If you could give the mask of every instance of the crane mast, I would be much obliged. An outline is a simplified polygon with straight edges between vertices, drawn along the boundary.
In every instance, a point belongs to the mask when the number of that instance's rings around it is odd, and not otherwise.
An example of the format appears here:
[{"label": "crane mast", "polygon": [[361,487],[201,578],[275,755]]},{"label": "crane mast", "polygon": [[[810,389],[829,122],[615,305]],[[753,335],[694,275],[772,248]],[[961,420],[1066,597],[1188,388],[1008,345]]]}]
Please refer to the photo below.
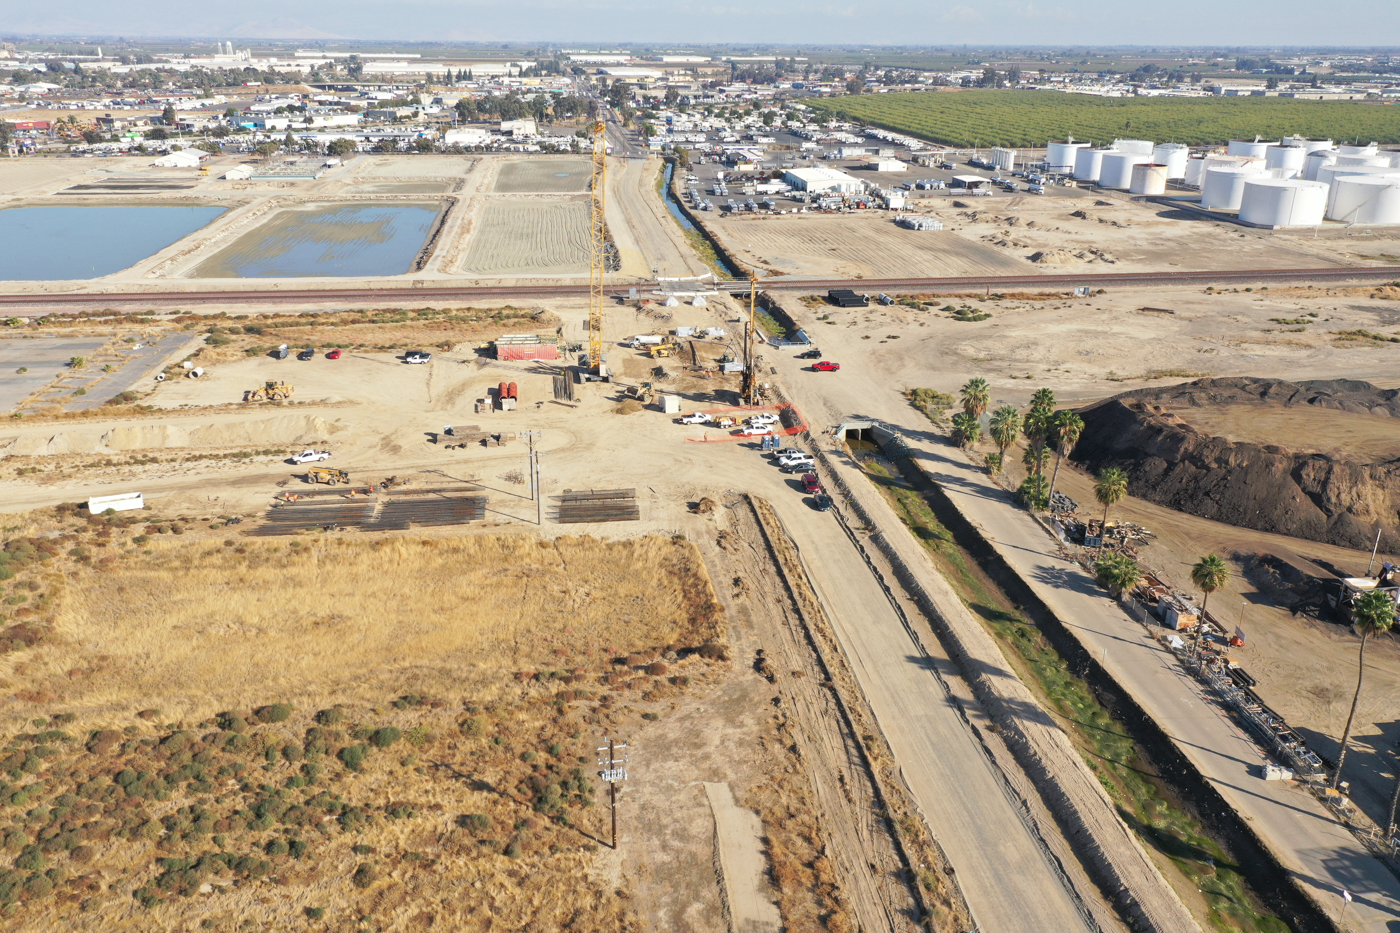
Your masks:
[{"label": "crane mast", "polygon": [[600,120],[593,125],[592,142],[592,161],[590,211],[590,289],[588,349],[587,365],[591,372],[600,377],[606,377],[602,337],[602,326],[604,295],[604,276],[606,269],[606,241],[604,217],[604,203],[606,176],[606,154],[605,123]]}]

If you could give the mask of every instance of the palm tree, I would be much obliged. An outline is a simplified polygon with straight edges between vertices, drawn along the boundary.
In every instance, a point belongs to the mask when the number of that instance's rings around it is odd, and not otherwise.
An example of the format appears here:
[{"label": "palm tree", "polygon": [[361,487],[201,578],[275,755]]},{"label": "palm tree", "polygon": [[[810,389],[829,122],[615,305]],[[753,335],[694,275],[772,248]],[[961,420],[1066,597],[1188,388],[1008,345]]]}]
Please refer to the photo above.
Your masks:
[{"label": "palm tree", "polygon": [[987,409],[990,401],[990,389],[985,379],[981,377],[973,377],[960,390],[964,411],[978,420]]},{"label": "palm tree", "polygon": [[1123,592],[1132,589],[1142,579],[1142,572],[1138,564],[1125,554],[1117,553],[1109,553],[1099,558],[1094,565],[1097,580],[1108,588],[1115,599],[1121,598]]},{"label": "palm tree", "polygon": [[1023,453],[1022,462],[1032,476],[1043,477],[1043,468],[1048,457],[1048,452],[1043,448],[1029,447]]},{"label": "palm tree", "polygon": [[1056,402],[1053,391],[1048,388],[1042,388],[1033,395],[1030,406],[1032,410],[1042,410],[1048,413],[1053,412]]},{"label": "palm tree", "polygon": [[1022,429],[1029,442],[1032,449],[1035,453],[1035,474],[1040,475],[1044,460],[1044,448],[1051,429],[1051,412],[1041,407],[1032,407],[1023,420]]},{"label": "palm tree", "polygon": [[960,447],[968,447],[976,444],[981,435],[981,426],[976,416],[964,411],[953,415],[952,422],[955,439]]},{"label": "palm tree", "polygon": [[1003,459],[1008,448],[1014,443],[1018,433],[1020,418],[1019,413],[1015,407],[1010,405],[1003,405],[993,412],[989,423],[990,435],[996,444]]},{"label": "palm tree", "polygon": [[1396,620],[1396,605],[1384,591],[1370,590],[1356,597],[1352,605],[1353,624],[1361,637],[1358,659],[1358,676],[1356,689],[1342,737],[1339,755],[1331,786],[1334,790],[1338,787],[1348,749],[1351,732],[1362,689],[1364,672],[1364,653],[1369,636],[1385,633],[1392,627]]},{"label": "palm tree", "polygon": [[1210,593],[1221,588],[1228,582],[1230,575],[1229,567],[1219,555],[1211,554],[1202,558],[1192,566],[1190,573],[1192,582],[1203,592],[1202,615],[1204,617]]},{"label": "palm tree", "polygon": [[1055,413],[1052,419],[1051,434],[1056,447],[1057,459],[1050,486],[1049,498],[1053,504],[1053,495],[1061,463],[1070,453],[1082,434],[1085,422],[1074,411],[1062,410]]},{"label": "palm tree", "polygon": [[1104,507],[1103,527],[1100,538],[1100,550],[1102,550],[1104,538],[1106,537],[1106,523],[1110,507],[1123,499],[1127,495],[1128,477],[1121,469],[1109,467],[1099,473],[1094,489],[1096,498]]}]

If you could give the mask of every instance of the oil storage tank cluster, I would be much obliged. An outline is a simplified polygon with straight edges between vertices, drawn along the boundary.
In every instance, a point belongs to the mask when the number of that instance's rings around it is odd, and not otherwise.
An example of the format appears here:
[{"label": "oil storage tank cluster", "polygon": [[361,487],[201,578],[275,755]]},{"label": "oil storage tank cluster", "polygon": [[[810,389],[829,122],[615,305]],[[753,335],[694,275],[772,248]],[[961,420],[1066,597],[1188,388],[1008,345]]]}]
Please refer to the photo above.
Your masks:
[{"label": "oil storage tank cluster", "polygon": [[1325,183],[1292,178],[1276,178],[1259,176],[1243,179],[1239,212],[1240,219],[1263,228],[1313,226],[1322,222],[1328,199],[1329,188]]},{"label": "oil storage tank cluster", "polygon": [[1213,210],[1236,211],[1240,209],[1243,197],[1245,180],[1257,174],[1242,167],[1221,166],[1208,169],[1205,173],[1200,202],[1202,207]]},{"label": "oil storage tank cluster", "polygon": [[1183,144],[1175,143],[1164,143],[1154,147],[1152,153],[1152,163],[1166,167],[1166,177],[1171,180],[1180,180],[1185,178],[1187,163],[1190,152],[1189,147]]},{"label": "oil storage tank cluster", "polygon": [[1099,180],[1101,172],[1103,159],[1106,154],[1115,151],[1107,148],[1081,148],[1076,151],[1073,172],[1073,177],[1077,180],[1095,182]]},{"label": "oil storage tank cluster", "polygon": [[1278,145],[1268,147],[1264,156],[1266,169],[1274,178],[1290,179],[1299,177],[1302,173],[1307,152],[1303,148]]}]

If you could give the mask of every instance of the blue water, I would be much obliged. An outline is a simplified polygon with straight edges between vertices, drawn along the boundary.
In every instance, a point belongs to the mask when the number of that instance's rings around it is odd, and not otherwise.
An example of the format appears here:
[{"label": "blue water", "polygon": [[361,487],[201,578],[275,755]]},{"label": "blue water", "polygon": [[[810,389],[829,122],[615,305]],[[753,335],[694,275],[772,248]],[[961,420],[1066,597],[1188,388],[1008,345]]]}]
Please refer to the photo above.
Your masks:
[{"label": "blue water", "polygon": [[665,166],[664,184],[663,189],[665,193],[664,201],[668,210],[677,219],[685,230],[696,230],[697,228],[681,210],[676,200],[671,183],[675,167],[674,163],[668,162]]},{"label": "blue water", "polygon": [[0,280],[49,280],[82,279],[109,275],[138,263],[209,223],[226,209],[218,207],[154,206],[49,206],[0,209]]},{"label": "blue water", "polygon": [[436,205],[334,206],[283,212],[259,230],[254,230],[202,265],[195,275],[202,278],[270,278],[293,277],[390,276],[406,273],[426,240],[440,211]]}]

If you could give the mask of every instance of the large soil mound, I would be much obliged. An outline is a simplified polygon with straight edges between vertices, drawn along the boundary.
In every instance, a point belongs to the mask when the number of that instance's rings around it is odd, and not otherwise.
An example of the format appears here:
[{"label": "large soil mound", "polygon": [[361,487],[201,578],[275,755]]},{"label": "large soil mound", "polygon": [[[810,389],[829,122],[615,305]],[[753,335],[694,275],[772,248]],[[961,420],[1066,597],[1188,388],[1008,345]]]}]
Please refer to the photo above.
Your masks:
[{"label": "large soil mound", "polygon": [[[1295,383],[1247,377],[1203,380],[1175,386],[1126,393],[1081,410],[1086,429],[1071,458],[1094,471],[1113,465],[1129,474],[1131,494],[1180,511],[1244,527],[1369,550],[1381,529],[1383,549],[1400,549],[1400,447],[1388,459],[1349,452],[1343,447],[1319,450],[1331,421],[1359,419],[1363,428],[1373,423],[1377,433],[1395,431],[1391,418],[1400,418],[1400,390],[1382,390],[1364,382],[1340,380]],[[1190,424],[1190,409],[1236,409],[1254,424],[1248,441],[1215,436]],[[1315,411],[1318,431],[1279,430],[1270,437],[1270,423],[1290,424]]]}]

